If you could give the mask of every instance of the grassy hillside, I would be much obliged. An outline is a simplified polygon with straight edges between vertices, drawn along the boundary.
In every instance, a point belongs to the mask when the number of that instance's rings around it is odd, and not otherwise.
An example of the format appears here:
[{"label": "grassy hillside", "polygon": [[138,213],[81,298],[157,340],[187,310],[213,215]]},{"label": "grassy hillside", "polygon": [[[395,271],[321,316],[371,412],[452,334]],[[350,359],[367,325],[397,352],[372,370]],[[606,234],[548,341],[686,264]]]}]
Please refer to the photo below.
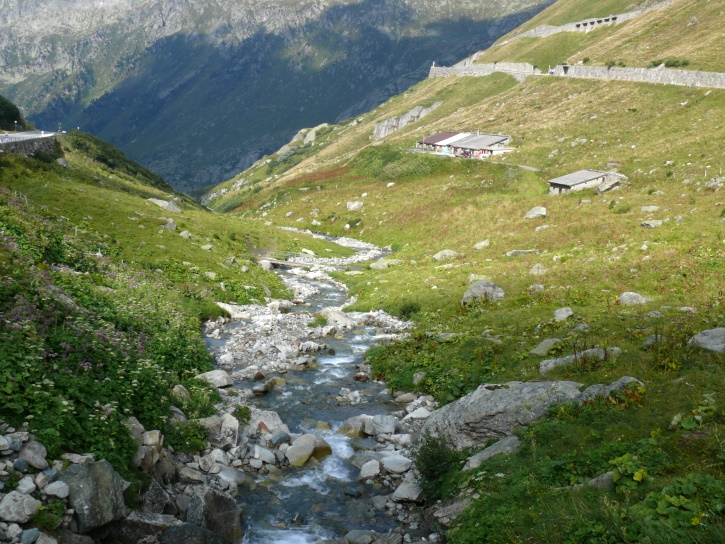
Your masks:
[{"label": "grassy hillside", "polygon": [[557,26],[590,18],[599,17],[634,11],[657,3],[661,0],[558,0],[540,13],[510,33],[501,38],[497,43],[510,39],[511,37],[543,25]]},{"label": "grassy hillside", "polygon": [[[725,210],[722,197],[725,160],[725,91],[656,85],[553,78],[529,78],[520,84],[502,73],[487,77],[426,80],[351,123],[331,128],[321,145],[303,149],[286,165],[276,154],[238,177],[239,188],[209,202],[244,217],[352,236],[394,249],[391,266],[339,274],[357,300],[352,309],[384,308],[417,321],[412,338],[367,353],[375,374],[395,390],[420,390],[448,403],[485,383],[565,378],[587,386],[633,375],[645,384],[588,404],[555,406],[542,421],[518,433],[522,445],[514,455],[493,457],[471,472],[462,472],[460,463],[470,452],[453,452],[435,439],[426,440],[417,460],[431,502],[468,500],[470,505],[446,535],[451,543],[512,542],[611,543],[628,542],[713,543],[725,540],[725,475],[724,356],[687,343],[700,330],[725,326]],[[485,162],[408,153],[414,142],[436,130],[476,131],[509,134],[516,152]],[[562,34],[547,41],[518,40],[495,60],[555,63],[608,43],[632,28],[634,22],[584,35]],[[598,196],[591,190],[551,197],[545,180],[583,168],[615,170],[628,177],[619,189]],[[573,364],[540,374],[541,357],[528,353],[544,339],[560,339],[546,356],[574,355],[590,348],[619,347],[623,354],[600,361],[579,356]],[[371,139],[374,123],[436,101],[444,104],[425,118],[377,142]],[[462,295],[476,278],[489,278],[507,292],[504,300],[461,306]],[[605,489],[575,486],[612,470],[616,483]],[[632,290],[652,300],[640,306],[621,305],[618,296]],[[642,42],[665,44],[664,36],[638,29]],[[531,220],[523,217],[533,206],[546,206],[546,218]],[[591,8],[594,3],[559,2],[549,9]],[[446,248],[458,253],[454,259],[436,262],[432,255]],[[571,307],[574,317],[556,322],[554,310]],[[706,62],[691,42],[690,62]],[[364,201],[361,211],[348,212],[346,202]],[[696,41],[704,45],[715,34],[711,28]],[[534,251],[521,257],[505,255],[515,249]],[[680,6],[713,8],[703,3],[676,2]],[[663,222],[653,230],[642,223],[653,219]],[[422,371],[425,378],[414,384],[413,376]]]},{"label": "grassy hillside", "polygon": [[680,61],[687,69],[718,72],[725,71],[725,36],[719,27],[724,13],[721,3],[701,0],[677,0],[667,6],[647,12],[633,20],[615,26],[605,27],[585,33],[573,32],[560,33],[544,38],[521,38],[506,44],[490,48],[478,59],[479,63],[506,61],[528,62],[544,70],[550,65],[584,63],[603,65],[613,61],[628,66],[646,67],[672,61]]},{"label": "grassy hillside", "polygon": [[[182,429],[165,429],[170,404],[178,405],[191,419],[211,414],[219,394],[193,377],[214,367],[201,334],[201,321],[224,314],[214,301],[263,304],[267,296],[284,297],[288,294],[277,276],[256,266],[256,256],[268,250],[297,251],[302,247],[332,254],[345,254],[324,242],[211,213],[185,197],[163,190],[168,187],[162,179],[132,162],[107,144],[77,132],[61,138],[58,150],[69,166],[61,166],[49,155],[28,158],[7,154],[0,157],[0,319],[5,324],[0,329],[0,418],[16,427],[27,426],[48,448],[51,459],[67,451],[91,452],[108,459],[128,480],[138,477],[131,463],[135,448],[122,421],[133,415],[149,429],[163,429],[172,446],[185,451],[200,446],[201,430],[192,424]],[[171,390],[176,384],[184,384],[192,395],[187,401],[171,397]],[[181,211],[167,211],[146,199],[173,201]]]}]

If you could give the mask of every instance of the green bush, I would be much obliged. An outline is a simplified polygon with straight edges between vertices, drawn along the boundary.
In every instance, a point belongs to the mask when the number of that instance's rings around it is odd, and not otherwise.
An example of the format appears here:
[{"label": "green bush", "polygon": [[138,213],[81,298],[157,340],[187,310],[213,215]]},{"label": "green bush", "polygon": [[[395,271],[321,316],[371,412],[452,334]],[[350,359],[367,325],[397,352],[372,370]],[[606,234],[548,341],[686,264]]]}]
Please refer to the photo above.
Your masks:
[{"label": "green bush", "polygon": [[208,433],[207,429],[200,423],[195,421],[190,421],[186,422],[170,422],[166,427],[164,433],[166,444],[174,448],[174,450],[189,454],[194,454],[199,453],[205,449],[205,443]]},{"label": "green bush", "polygon": [[453,477],[459,470],[461,461],[465,458],[461,453],[450,448],[444,437],[432,434],[426,430],[414,453],[414,458],[416,467],[420,473],[420,480],[421,486],[425,493],[427,500],[432,502],[447,497],[451,491],[451,485]]}]

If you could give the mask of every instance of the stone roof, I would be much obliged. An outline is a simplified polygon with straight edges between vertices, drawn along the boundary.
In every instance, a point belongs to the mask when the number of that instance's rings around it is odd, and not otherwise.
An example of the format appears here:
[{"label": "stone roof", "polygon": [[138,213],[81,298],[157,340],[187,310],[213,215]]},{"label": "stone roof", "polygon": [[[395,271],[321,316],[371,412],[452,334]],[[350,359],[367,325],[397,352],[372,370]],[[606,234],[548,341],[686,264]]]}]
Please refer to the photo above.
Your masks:
[{"label": "stone roof", "polygon": [[548,183],[552,185],[566,186],[571,187],[594,180],[607,174],[606,172],[591,170],[582,170],[549,180]]}]

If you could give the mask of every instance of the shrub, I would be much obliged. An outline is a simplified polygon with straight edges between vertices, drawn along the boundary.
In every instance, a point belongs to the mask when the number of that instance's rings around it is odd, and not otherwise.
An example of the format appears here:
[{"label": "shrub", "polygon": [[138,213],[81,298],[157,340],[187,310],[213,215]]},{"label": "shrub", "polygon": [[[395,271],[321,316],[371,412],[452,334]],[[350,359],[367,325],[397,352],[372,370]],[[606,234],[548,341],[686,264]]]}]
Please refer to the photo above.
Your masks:
[{"label": "shrub", "polygon": [[181,422],[170,422],[165,429],[164,436],[167,444],[171,446],[178,451],[189,454],[199,453],[205,449],[205,441],[209,431],[200,423],[195,421]]},{"label": "shrub", "polygon": [[403,318],[407,320],[411,319],[413,315],[417,314],[421,309],[421,305],[416,301],[411,301],[406,299],[401,302],[398,314]]},{"label": "shrub", "polygon": [[437,435],[433,435],[426,431],[414,453],[415,464],[421,476],[421,486],[425,493],[428,500],[433,501],[446,497],[449,493],[452,476],[458,471],[462,455],[449,447],[444,437]]},{"label": "shrub", "polygon": [[241,425],[245,425],[249,422],[251,415],[251,411],[249,407],[245,405],[236,406],[232,415],[238,420]]}]

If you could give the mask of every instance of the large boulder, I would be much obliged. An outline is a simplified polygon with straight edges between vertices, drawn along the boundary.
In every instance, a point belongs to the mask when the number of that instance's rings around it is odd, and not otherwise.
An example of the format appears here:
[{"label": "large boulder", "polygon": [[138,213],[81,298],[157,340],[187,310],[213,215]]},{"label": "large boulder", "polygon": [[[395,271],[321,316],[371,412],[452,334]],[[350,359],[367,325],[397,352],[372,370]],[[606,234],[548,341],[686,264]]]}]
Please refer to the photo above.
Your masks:
[{"label": "large boulder", "polygon": [[141,511],[132,511],[129,516],[111,525],[102,541],[108,544],[134,544],[152,535],[158,537],[168,529],[175,526],[179,526],[183,523],[173,516]]},{"label": "large boulder", "polygon": [[[234,498],[230,495],[212,488],[204,488],[202,492],[193,494],[187,514],[188,522],[211,531],[219,535],[224,539],[231,542],[239,542],[242,536],[241,523],[241,511]],[[181,540],[177,542],[187,542]]]},{"label": "large boulder", "polygon": [[721,353],[725,351],[725,327],[721,327],[702,331],[689,339],[688,344],[695,345],[705,349]]},{"label": "large boulder", "polygon": [[463,296],[461,303],[465,305],[477,300],[481,299],[494,301],[504,299],[505,297],[505,293],[503,289],[492,282],[487,280],[479,280],[469,286]]},{"label": "large boulder", "polygon": [[434,412],[423,425],[423,431],[445,437],[456,449],[481,447],[488,439],[499,439],[512,434],[514,430],[522,426],[526,426],[544,416],[548,407],[554,404],[576,401],[580,395],[578,383],[566,381],[545,381],[541,382],[511,382],[504,384],[484,384],[468,395]]},{"label": "large boulder", "polygon": [[124,482],[108,461],[102,460],[94,463],[76,464],[71,466],[60,474],[59,480],[65,482],[69,487],[70,491],[68,499],[70,507],[74,510],[79,532],[85,533],[126,517],[129,510],[125,505],[123,496]]},{"label": "large boulder", "polygon": [[341,311],[330,308],[326,308],[319,312],[328,322],[329,325],[333,325],[340,329],[354,329],[358,324],[355,320]]},{"label": "large boulder", "polygon": [[286,451],[285,454],[287,458],[292,466],[301,467],[312,457],[321,460],[332,452],[330,445],[322,438],[313,434],[305,434],[296,439]]},{"label": "large boulder", "polygon": [[161,537],[160,544],[232,544],[228,540],[217,534],[204,528],[189,523],[185,523],[181,525],[169,528]]}]

